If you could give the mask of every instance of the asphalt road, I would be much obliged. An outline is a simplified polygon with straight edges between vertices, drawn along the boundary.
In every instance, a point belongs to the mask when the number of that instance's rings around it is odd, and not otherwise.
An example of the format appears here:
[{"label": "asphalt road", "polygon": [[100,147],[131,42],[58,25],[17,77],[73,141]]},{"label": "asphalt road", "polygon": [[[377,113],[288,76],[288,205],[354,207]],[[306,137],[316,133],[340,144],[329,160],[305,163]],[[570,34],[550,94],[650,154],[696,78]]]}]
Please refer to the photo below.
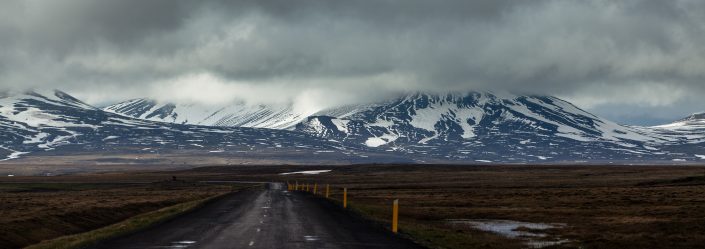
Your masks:
[{"label": "asphalt road", "polygon": [[105,242],[92,248],[118,249],[141,248],[300,248],[422,248],[412,243],[395,236],[389,232],[353,216],[330,203],[304,193],[288,192],[283,184],[267,184],[267,188],[242,191],[218,200],[196,211],[138,233]]}]

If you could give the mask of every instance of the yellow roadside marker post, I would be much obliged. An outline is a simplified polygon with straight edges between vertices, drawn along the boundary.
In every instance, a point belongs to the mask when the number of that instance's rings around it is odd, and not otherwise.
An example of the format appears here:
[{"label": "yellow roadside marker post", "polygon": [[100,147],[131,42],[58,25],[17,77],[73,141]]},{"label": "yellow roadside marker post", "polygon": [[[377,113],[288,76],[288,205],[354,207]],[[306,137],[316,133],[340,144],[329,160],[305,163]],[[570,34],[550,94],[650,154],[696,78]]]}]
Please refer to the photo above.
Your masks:
[{"label": "yellow roadside marker post", "polygon": [[343,204],[344,208],[347,208],[347,188],[344,188],[343,199]]},{"label": "yellow roadside marker post", "polygon": [[306,183],[306,192],[309,192],[310,190],[309,183]]},{"label": "yellow roadside marker post", "polygon": [[398,231],[398,199],[395,199],[393,203],[393,208],[392,227],[392,231],[393,233],[397,233]]},{"label": "yellow roadside marker post", "polygon": [[316,195],[317,191],[317,183],[314,183],[313,192],[314,195]]},{"label": "yellow roadside marker post", "polygon": [[329,198],[329,184],[326,184],[326,187],[325,198]]}]

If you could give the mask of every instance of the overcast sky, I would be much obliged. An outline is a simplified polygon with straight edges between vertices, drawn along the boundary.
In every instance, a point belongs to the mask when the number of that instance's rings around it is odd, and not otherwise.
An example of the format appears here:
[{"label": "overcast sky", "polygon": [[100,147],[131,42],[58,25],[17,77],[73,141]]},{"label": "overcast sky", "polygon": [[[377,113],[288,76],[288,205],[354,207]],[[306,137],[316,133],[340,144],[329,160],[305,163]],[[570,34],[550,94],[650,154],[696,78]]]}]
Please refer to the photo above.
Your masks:
[{"label": "overcast sky", "polygon": [[598,114],[622,123],[651,124],[666,122],[705,109],[705,15],[705,1],[693,0],[572,1],[464,0],[451,1],[405,0],[356,1],[306,0],[244,0],[131,0],[109,1],[81,0],[2,0],[0,6],[0,88],[58,88],[98,105],[135,97],[150,97],[168,101],[192,101],[219,105],[239,98],[254,102],[295,102],[301,105],[322,106],[380,98],[395,91],[459,91],[493,89],[524,93],[556,95]]}]

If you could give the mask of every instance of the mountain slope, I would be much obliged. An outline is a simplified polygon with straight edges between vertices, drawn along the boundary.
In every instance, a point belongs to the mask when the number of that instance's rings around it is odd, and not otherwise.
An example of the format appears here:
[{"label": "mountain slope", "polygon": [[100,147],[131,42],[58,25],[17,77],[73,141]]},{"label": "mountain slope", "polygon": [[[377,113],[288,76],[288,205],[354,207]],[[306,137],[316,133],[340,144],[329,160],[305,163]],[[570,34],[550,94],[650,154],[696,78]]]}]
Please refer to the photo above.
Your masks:
[{"label": "mountain slope", "polygon": [[73,143],[72,139],[81,133],[93,132],[96,128],[96,124],[103,122],[107,119],[99,110],[78,100],[63,92],[57,91],[45,95],[35,92],[31,92],[24,94],[4,94],[0,100],[0,125],[3,129],[0,133],[3,142],[0,146],[11,154],[5,156],[13,158],[28,151],[39,149],[50,149],[57,145]]},{"label": "mountain slope", "polygon": [[126,148],[141,150],[191,150],[225,152],[238,152],[246,151],[251,154],[265,153],[275,156],[285,157],[289,152],[309,155],[311,158],[289,158],[292,162],[314,159],[324,151],[327,158],[337,158],[343,161],[360,158],[359,154],[365,152],[364,148],[347,147],[338,142],[333,142],[301,133],[282,130],[259,129],[232,127],[213,127],[164,123],[132,118],[107,112],[84,103],[60,91],[41,93],[35,92],[0,95],[0,137],[3,141],[0,145],[0,158],[12,159],[20,155],[28,153],[60,149],[67,152],[108,151],[118,151]]},{"label": "mountain slope", "polygon": [[554,97],[536,96],[498,95],[490,93],[473,92],[466,94],[413,94],[383,104],[373,105],[342,117],[331,116],[325,112],[321,112],[300,125],[297,129],[316,134],[320,133],[339,134],[338,138],[351,139],[365,139],[365,143],[371,146],[377,146],[395,142],[424,144],[436,141],[457,141],[472,140],[480,136],[491,134],[495,131],[505,132],[530,132],[539,135],[550,135],[582,141],[610,141],[630,143],[640,143],[660,140],[637,129],[619,125],[586,112],[567,102]]},{"label": "mountain slope", "polygon": [[[646,129],[659,136],[670,141],[670,144],[677,145],[685,145],[697,143],[705,143],[705,113],[697,113],[669,124],[651,127],[641,128]],[[705,151],[701,151],[700,154],[705,155]]]},{"label": "mountain slope", "polygon": [[[363,108],[347,108],[356,110],[341,116],[330,115],[325,112],[318,113],[297,126],[296,130],[339,141],[419,155],[428,155],[459,160],[471,160],[513,162],[542,161],[657,160],[670,160],[671,153],[657,148],[682,143],[682,133],[674,132],[667,134],[655,129],[619,125],[586,112],[563,100],[547,96],[525,96],[476,92],[464,94],[413,94]],[[698,141],[685,141],[694,143]]]},{"label": "mountain slope", "polygon": [[[63,149],[70,148],[74,151],[117,151],[127,148],[143,150],[212,151],[235,157],[247,156],[264,158],[279,157],[284,161],[318,163],[322,157],[337,162],[359,163],[364,162],[389,162],[530,163],[534,162],[597,163],[625,162],[634,163],[649,163],[705,160],[705,131],[702,118],[699,114],[670,125],[655,127],[640,127],[619,125],[586,112],[563,100],[548,96],[528,96],[480,92],[437,94],[415,93],[372,104],[343,106],[322,111],[303,118],[286,107],[276,109],[266,106],[235,105],[214,111],[186,105],[162,105],[143,99],[137,99],[108,107],[106,111],[90,106],[61,91],[47,93],[7,94],[0,95],[0,136],[0,158],[15,158],[25,153]],[[249,126],[281,129],[262,129],[230,126]],[[211,125],[192,125],[192,122]]]},{"label": "mountain slope", "polygon": [[[696,113],[687,117],[672,123],[658,126],[654,126],[653,128],[660,129],[678,131],[678,130],[685,131],[692,131],[694,130],[705,131],[705,113]],[[705,136],[705,134],[701,133],[703,136]]]},{"label": "mountain slope", "polygon": [[312,113],[298,112],[293,109],[290,105],[248,105],[244,103],[239,103],[218,107],[212,107],[193,104],[173,104],[171,103],[161,104],[155,101],[147,99],[134,99],[102,108],[106,111],[136,118],[154,121],[166,122],[182,124],[188,124],[212,126],[239,127],[267,128],[276,129],[287,129],[302,121]]}]

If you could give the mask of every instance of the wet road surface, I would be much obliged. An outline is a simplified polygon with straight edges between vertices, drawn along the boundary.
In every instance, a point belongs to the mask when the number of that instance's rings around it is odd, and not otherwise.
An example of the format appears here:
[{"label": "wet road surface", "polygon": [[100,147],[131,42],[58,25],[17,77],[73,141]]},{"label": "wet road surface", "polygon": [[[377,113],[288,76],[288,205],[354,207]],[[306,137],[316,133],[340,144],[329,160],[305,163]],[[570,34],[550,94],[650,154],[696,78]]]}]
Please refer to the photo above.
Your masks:
[{"label": "wet road surface", "polygon": [[391,233],[353,216],[330,203],[307,194],[286,191],[285,185],[272,183],[261,189],[245,190],[218,200],[196,211],[138,233],[102,243],[92,248],[119,249],[146,248],[280,248],[422,248],[414,244],[392,235]]}]

